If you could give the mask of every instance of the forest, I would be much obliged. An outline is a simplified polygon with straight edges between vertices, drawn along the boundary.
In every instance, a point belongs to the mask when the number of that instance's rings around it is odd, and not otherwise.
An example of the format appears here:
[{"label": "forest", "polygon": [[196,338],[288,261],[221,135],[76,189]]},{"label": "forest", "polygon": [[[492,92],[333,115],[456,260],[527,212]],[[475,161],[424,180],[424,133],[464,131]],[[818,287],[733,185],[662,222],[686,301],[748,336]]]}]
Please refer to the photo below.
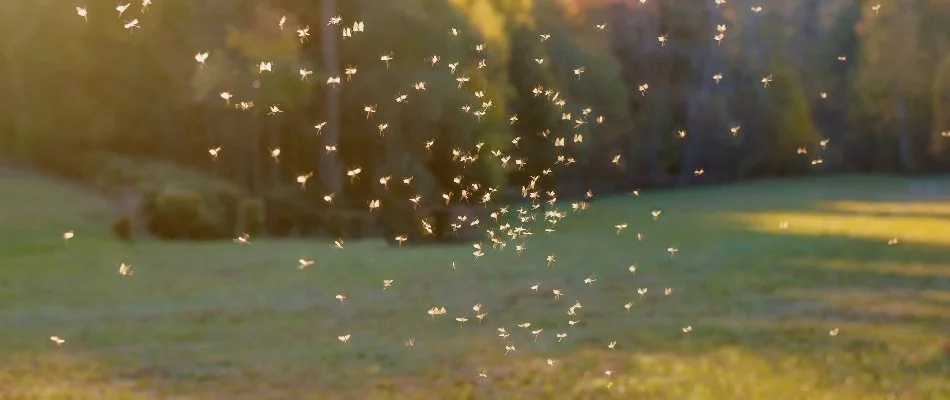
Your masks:
[{"label": "forest", "polygon": [[131,238],[144,231],[168,239],[230,238],[241,234],[278,236],[325,235],[339,238],[384,235],[391,240],[445,239],[464,230],[467,216],[478,217],[487,201],[577,199],[650,188],[710,184],[769,177],[844,172],[938,173],[950,164],[950,3],[933,0],[666,1],[644,0],[333,0],[206,1],[160,0],[124,4],[102,1],[12,0],[0,5],[0,91],[0,152],[6,162],[27,165],[78,181],[120,200],[111,226],[118,235]]}]

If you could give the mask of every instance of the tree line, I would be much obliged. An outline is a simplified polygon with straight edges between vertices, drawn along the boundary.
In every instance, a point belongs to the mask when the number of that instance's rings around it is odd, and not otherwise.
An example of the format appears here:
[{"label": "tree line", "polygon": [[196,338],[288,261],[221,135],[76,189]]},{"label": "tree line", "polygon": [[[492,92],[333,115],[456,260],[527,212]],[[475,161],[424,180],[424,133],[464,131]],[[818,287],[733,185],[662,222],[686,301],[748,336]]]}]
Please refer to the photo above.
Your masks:
[{"label": "tree line", "polygon": [[[321,226],[338,236],[350,231],[402,231],[456,203],[476,205],[487,193],[498,198],[531,184],[567,197],[656,186],[693,184],[832,171],[932,172],[947,169],[950,149],[950,30],[950,4],[905,0],[808,0],[765,4],[743,0],[687,2],[612,0],[335,0],[205,1],[163,0],[119,10],[109,2],[75,6],[52,0],[13,0],[0,5],[1,84],[0,150],[14,158],[112,190],[139,194],[154,226],[172,218],[167,237],[179,237],[198,228],[187,219],[217,220],[219,236],[252,229],[280,234]],[[375,199],[387,204],[393,223],[359,225],[346,210],[366,210]],[[188,174],[155,167],[157,163],[196,173]],[[455,222],[459,210],[438,218]]]}]

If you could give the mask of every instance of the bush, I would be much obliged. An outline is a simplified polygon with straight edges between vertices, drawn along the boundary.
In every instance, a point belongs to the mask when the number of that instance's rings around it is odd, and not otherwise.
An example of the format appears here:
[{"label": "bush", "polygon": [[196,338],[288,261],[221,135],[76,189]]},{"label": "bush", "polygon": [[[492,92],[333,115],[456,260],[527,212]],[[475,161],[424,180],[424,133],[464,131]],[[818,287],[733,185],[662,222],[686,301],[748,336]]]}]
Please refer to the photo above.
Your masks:
[{"label": "bush", "polygon": [[[442,227],[447,230],[445,239],[451,241],[468,241],[477,240],[483,237],[483,232],[479,227],[470,225],[474,220],[488,218],[484,215],[483,208],[471,205],[456,204],[449,208],[447,221],[449,226]],[[450,224],[458,224],[462,226],[456,230]]]},{"label": "bush", "polygon": [[142,201],[139,207],[139,211],[144,215],[148,217],[152,215],[157,208],[157,204],[160,191],[152,188],[146,188],[141,190],[140,189],[140,193]]},{"label": "bush", "polygon": [[349,224],[348,215],[339,211],[328,211],[329,215],[327,221],[326,227],[329,234],[335,238],[341,238],[345,236],[347,228]]},{"label": "bush", "polygon": [[323,201],[315,198],[306,196],[297,185],[292,186],[284,185],[266,193],[264,198],[266,205],[266,225],[265,230],[271,235],[277,236],[300,235],[315,235],[321,232],[324,222],[326,208]]},{"label": "bush", "polygon": [[221,230],[220,227],[215,224],[209,219],[195,225],[187,234],[186,238],[193,240],[215,240],[229,238],[233,237],[233,236]]},{"label": "bush", "polygon": [[271,218],[267,218],[267,230],[270,235],[278,237],[284,237],[289,236],[297,232],[301,234],[303,233],[303,229],[299,225],[294,213],[287,207],[276,206]]},{"label": "bush", "polygon": [[151,212],[148,216],[148,228],[150,232],[164,239],[181,239],[186,238],[207,239],[220,235],[215,230],[203,196],[200,192],[191,190],[175,190],[159,193],[154,201]]},{"label": "bush", "polygon": [[451,232],[451,228],[449,226],[452,222],[450,219],[450,211],[446,208],[440,208],[432,211],[432,218],[426,220],[432,228],[432,240],[444,240],[447,236],[447,232]]},{"label": "bush", "polygon": [[389,201],[381,207],[379,211],[379,222],[383,235],[389,240],[396,235],[408,233],[411,229],[412,225],[412,208],[397,201],[385,199]]},{"label": "bush", "polygon": [[346,212],[347,228],[345,232],[348,238],[357,239],[361,239],[379,234],[376,229],[376,222],[377,216],[371,212],[359,210],[355,210]]},{"label": "bush", "polygon": [[266,218],[265,211],[265,204],[263,200],[258,198],[249,198],[241,201],[238,206],[241,231],[253,236],[261,234],[264,230]]},{"label": "bush", "polygon": [[111,229],[114,234],[121,239],[126,240],[130,240],[132,237],[132,217],[129,215],[123,215],[114,221],[111,226]]},{"label": "bush", "polygon": [[[415,209],[409,202],[390,201],[390,203],[383,206],[379,216],[379,222],[382,232],[386,241],[392,245],[397,243],[393,240],[396,235],[405,235],[408,239],[407,244],[416,244],[437,241],[441,238],[434,235],[426,235],[423,231],[422,221],[427,221],[431,226],[436,220],[433,210],[425,208],[421,208]],[[432,226],[434,233],[438,232],[437,226]]]},{"label": "bush", "polygon": [[218,186],[210,191],[206,196],[209,200],[208,209],[212,212],[215,223],[221,232],[230,236],[236,234],[241,220],[241,209],[242,195],[240,191],[230,186]]},{"label": "bush", "polygon": [[365,226],[366,222],[365,218],[357,215],[351,215],[348,222],[347,233],[347,237],[352,239],[359,240],[364,238],[369,227]]},{"label": "bush", "polygon": [[301,234],[305,236],[309,236],[321,234],[326,231],[327,222],[323,213],[309,210],[305,210],[295,216],[297,225]]}]

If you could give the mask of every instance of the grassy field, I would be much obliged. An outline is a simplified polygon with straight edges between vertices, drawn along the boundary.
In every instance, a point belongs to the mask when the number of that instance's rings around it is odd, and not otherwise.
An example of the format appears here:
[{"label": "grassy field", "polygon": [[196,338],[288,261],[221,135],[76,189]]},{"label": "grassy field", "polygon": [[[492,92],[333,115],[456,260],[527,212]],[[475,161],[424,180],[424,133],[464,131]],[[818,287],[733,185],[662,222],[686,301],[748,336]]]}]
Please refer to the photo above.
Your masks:
[{"label": "grassy field", "polygon": [[[596,199],[587,211],[568,214],[550,235],[538,226],[519,256],[512,241],[502,252],[485,243],[485,256],[475,259],[471,245],[390,248],[380,241],[346,243],[343,251],[317,240],[272,241],[251,239],[251,244],[118,242],[107,233],[110,203],[80,188],[21,173],[0,174],[0,399],[63,398],[118,399],[214,398],[495,399],[950,399],[950,191],[944,198],[910,193],[911,178],[843,177],[757,183]],[[118,275],[119,263],[131,264],[133,276]],[[429,317],[427,309],[444,306],[446,315]],[[77,235],[66,245],[61,233],[73,229]],[[479,323],[472,308],[477,302],[485,316]],[[299,258],[314,260],[314,265],[299,270]],[[49,340],[53,334],[66,340],[60,346]],[[627,222],[629,227],[618,235],[615,225]],[[663,210],[654,222],[651,210]],[[566,313],[578,301],[574,316]],[[510,336],[498,337],[502,326]]]}]

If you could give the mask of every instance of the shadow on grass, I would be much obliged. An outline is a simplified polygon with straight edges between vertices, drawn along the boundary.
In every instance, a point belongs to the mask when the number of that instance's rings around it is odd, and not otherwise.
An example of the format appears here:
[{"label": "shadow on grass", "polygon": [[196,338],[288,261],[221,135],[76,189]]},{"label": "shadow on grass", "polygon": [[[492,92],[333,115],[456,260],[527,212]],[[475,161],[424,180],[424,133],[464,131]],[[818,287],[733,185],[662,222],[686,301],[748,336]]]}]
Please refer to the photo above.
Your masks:
[{"label": "shadow on grass", "polygon": [[[774,379],[761,371],[788,372],[787,380],[795,381],[796,374],[806,370],[819,376],[813,380],[800,382],[846,398],[943,398],[950,395],[950,382],[944,381],[950,369],[950,250],[943,246],[907,243],[892,246],[872,239],[751,231],[765,242],[782,244],[765,260],[752,249],[746,254],[732,254],[735,263],[716,264],[714,274],[697,273],[698,277],[687,277],[696,266],[670,264],[664,274],[685,277],[680,303],[642,300],[631,322],[589,311],[586,318],[614,325],[619,346],[615,352],[605,349],[605,337],[578,336],[569,350],[554,350],[555,357],[584,367],[564,367],[562,379],[577,379],[613,367],[622,374],[660,374],[655,370],[644,370],[638,365],[647,360],[670,364],[673,370],[689,374],[693,382],[679,384],[723,391],[712,395],[738,395],[744,387],[710,384],[728,374],[721,369],[735,367],[764,380]],[[570,398],[587,398],[593,394],[609,398],[626,398],[632,394],[674,399],[676,391],[655,392],[639,387],[626,387],[627,392],[571,392]],[[764,391],[778,398],[795,398],[799,386],[784,382]],[[497,384],[517,392],[516,378],[502,377]],[[763,370],[754,371],[756,360],[729,361],[730,357],[764,360]],[[691,371],[693,362],[717,365],[709,370]],[[679,331],[691,317],[693,331],[685,335]],[[728,228],[741,235],[745,228],[736,225]],[[503,371],[521,376],[510,367]],[[481,393],[501,394],[485,389]]]},{"label": "shadow on grass", "polygon": [[[758,307],[744,309],[746,316],[737,318],[710,317],[710,321],[725,332],[741,331],[745,338],[740,345],[755,353],[816,354],[845,351],[858,358],[878,358],[872,367],[856,365],[874,371],[873,375],[889,374],[903,378],[905,390],[916,398],[930,398],[950,395],[950,384],[941,384],[931,392],[917,392],[913,385],[917,382],[945,379],[950,373],[950,248],[932,244],[905,242],[890,246],[880,241],[854,237],[767,232],[755,228],[755,233],[782,243],[782,250],[774,252],[774,263],[768,266],[748,268],[738,267],[735,274],[746,274],[743,285],[768,289],[754,301]],[[805,339],[800,341],[794,340],[796,328],[811,330],[816,326],[823,326],[829,331],[840,327],[834,340]],[[723,345],[736,344],[731,339],[720,339],[705,342],[707,350]],[[847,211],[826,211],[830,218],[852,214]],[[948,215],[941,213],[926,217],[947,219]],[[914,218],[922,217],[920,213],[911,212]],[[943,231],[933,235],[947,235]]]}]

